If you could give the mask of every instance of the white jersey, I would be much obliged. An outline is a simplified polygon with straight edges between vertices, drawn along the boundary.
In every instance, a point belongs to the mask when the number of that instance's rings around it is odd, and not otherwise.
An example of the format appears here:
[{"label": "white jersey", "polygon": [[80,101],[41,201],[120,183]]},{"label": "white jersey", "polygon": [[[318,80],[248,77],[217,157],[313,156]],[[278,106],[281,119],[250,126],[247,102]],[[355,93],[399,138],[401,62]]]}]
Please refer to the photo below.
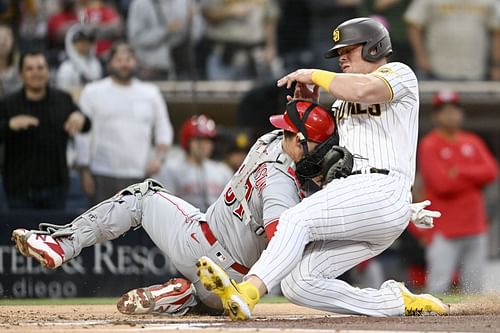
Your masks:
[{"label": "white jersey", "polygon": [[157,178],[165,187],[170,192],[176,196],[183,199],[204,212],[219,196],[234,173],[228,166],[223,163],[212,160],[206,160],[200,165],[196,165],[187,161],[186,156],[177,159],[167,160],[165,165],[157,176]]},{"label": "white jersey", "polygon": [[[384,80],[393,95],[391,101],[383,104],[365,105],[338,100],[333,106],[341,143],[354,154],[362,155],[363,159],[355,158],[354,168],[365,172],[334,180],[325,187],[288,210],[281,215],[279,230],[259,259],[251,268],[247,276],[255,275],[260,278],[268,290],[280,282],[283,293],[292,303],[341,314],[358,314],[374,316],[399,316],[406,312],[400,288],[395,281],[385,281],[379,289],[358,289],[336,278],[356,265],[377,255],[389,247],[406,228],[410,218],[409,204],[411,199],[410,186],[414,179],[419,107],[417,78],[409,67],[400,63],[390,63],[380,67],[372,74]],[[390,169],[389,175],[366,172],[365,167]]]},{"label": "white jersey", "polygon": [[162,144],[171,145],[173,137],[173,131],[166,105],[159,88],[152,84],[133,79],[130,85],[120,85],[115,83],[108,77],[86,85],[82,92],[79,102],[82,110],[92,120],[92,127],[89,133],[77,135],[76,140],[79,165],[88,165],[94,174],[120,178],[144,178],[153,142],[157,145]]},{"label": "white jersey", "polygon": [[362,156],[354,159],[354,170],[359,170],[366,166],[386,169],[401,176],[406,178],[408,184],[413,184],[415,175],[416,153],[418,130],[419,100],[417,79],[414,73],[407,65],[397,62],[393,62],[381,66],[371,74],[383,79],[392,92],[392,99],[389,103],[368,105],[337,100],[332,106],[332,110],[336,119],[340,138],[340,145],[345,147],[354,154]]},{"label": "white jersey", "polygon": [[[271,142],[265,150],[265,162],[259,165],[255,170],[246,180],[245,195],[251,214],[251,220],[250,224],[245,223],[247,213],[232,191],[231,183],[227,185],[221,196],[208,210],[206,214],[206,219],[217,239],[231,254],[234,260],[248,267],[252,266],[257,260],[267,245],[268,241],[264,231],[266,226],[278,221],[281,213],[300,202],[303,197],[299,184],[295,176],[294,165],[289,156],[282,151],[282,139],[278,138]],[[256,146],[254,145],[247,156],[251,156]],[[260,231],[255,232],[258,227]]]}]

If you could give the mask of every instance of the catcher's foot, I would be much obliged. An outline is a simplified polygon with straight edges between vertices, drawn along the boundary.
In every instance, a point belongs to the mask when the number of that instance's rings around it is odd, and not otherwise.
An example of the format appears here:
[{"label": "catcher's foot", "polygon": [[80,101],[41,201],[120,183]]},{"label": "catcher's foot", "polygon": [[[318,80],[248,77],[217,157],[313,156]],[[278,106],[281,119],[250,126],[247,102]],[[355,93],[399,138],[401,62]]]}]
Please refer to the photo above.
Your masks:
[{"label": "catcher's foot", "polygon": [[260,298],[258,290],[254,285],[248,282],[237,283],[233,280],[216,264],[209,257],[202,257],[197,261],[198,273],[200,280],[205,288],[218,296],[221,300],[224,308],[227,312],[232,320],[246,320],[251,318],[251,313],[254,307],[258,302]]},{"label": "catcher's foot", "polygon": [[13,231],[11,239],[16,243],[16,247],[21,254],[27,257],[33,257],[44,266],[51,269],[54,269],[62,265],[64,261],[64,252],[56,239],[49,235],[31,232],[26,229],[20,228]]},{"label": "catcher's foot", "polygon": [[408,316],[435,315],[445,315],[449,313],[449,306],[437,298],[429,294],[414,294],[409,291],[402,283],[399,283],[399,287],[401,291],[403,297],[405,308],[405,315]]},{"label": "catcher's foot", "polygon": [[194,286],[188,280],[181,278],[174,278],[163,284],[155,285],[147,287],[134,289],[122,295],[117,304],[117,308],[121,313],[130,315],[141,314],[163,314],[168,315],[181,316],[185,314],[197,304]]}]

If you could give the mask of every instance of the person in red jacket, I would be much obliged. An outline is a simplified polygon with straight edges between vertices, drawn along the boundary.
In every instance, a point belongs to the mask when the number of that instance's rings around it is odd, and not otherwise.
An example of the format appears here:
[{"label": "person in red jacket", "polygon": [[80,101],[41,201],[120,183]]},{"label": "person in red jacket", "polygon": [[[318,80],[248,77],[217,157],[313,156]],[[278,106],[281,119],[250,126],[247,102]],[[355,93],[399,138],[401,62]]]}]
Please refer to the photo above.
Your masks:
[{"label": "person in red jacket", "polygon": [[442,216],[427,236],[430,242],[426,252],[428,270],[427,289],[432,293],[445,293],[449,288],[456,270],[460,272],[462,291],[473,293],[480,292],[482,279],[487,257],[487,218],[481,190],[497,177],[497,163],[482,140],[476,135],[461,129],[464,120],[464,116],[459,94],[455,92],[440,92],[435,95],[433,101],[434,112],[433,117],[436,127],[420,141],[418,152],[418,161],[423,181],[425,195],[432,203],[431,209],[442,212]]}]

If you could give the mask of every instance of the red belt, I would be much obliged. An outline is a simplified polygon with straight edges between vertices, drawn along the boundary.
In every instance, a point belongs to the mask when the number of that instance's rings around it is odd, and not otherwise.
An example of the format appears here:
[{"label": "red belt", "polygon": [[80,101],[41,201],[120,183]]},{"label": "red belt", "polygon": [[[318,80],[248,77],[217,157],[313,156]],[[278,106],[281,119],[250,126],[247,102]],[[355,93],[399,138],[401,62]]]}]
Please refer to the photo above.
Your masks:
[{"label": "red belt", "polygon": [[[216,237],[215,237],[210,228],[207,222],[201,221],[200,222],[201,229],[205,237],[210,245],[214,245],[217,241]],[[249,268],[246,267],[240,264],[235,262],[230,267],[236,271],[244,275],[245,275],[249,272]]]}]

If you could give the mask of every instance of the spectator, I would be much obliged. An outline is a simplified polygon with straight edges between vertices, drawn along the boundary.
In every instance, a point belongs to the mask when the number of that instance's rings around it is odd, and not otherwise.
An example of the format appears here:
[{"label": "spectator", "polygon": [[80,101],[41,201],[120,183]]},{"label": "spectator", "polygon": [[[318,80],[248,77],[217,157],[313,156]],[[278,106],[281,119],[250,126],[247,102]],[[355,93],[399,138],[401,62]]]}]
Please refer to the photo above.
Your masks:
[{"label": "spectator", "polygon": [[158,179],[170,192],[186,201],[204,211],[218,198],[233,175],[232,171],[224,164],[210,159],[213,152],[214,146],[213,140],[217,134],[215,124],[213,120],[203,115],[194,116],[184,122],[180,131],[180,139],[181,145],[187,154],[184,157],[176,160],[168,160]]},{"label": "spectator", "polygon": [[3,169],[4,185],[9,209],[64,209],[68,186],[68,172],[66,158],[66,147],[68,138],[81,131],[87,131],[90,127],[90,121],[77,108],[68,94],[48,86],[49,73],[48,64],[45,56],[38,52],[24,53],[20,59],[20,73],[24,88],[5,97],[0,104],[0,139],[5,145],[5,160]]},{"label": "spectator", "polygon": [[57,73],[57,84],[60,89],[64,90],[73,95],[73,96],[78,101],[79,94],[84,85],[95,80],[102,78],[102,71],[101,64],[93,52],[93,36],[79,25],[76,25],[69,30],[66,39],[66,52],[69,58],[61,64]]},{"label": "spectator", "polygon": [[47,14],[42,3],[36,0],[24,0],[19,2],[19,15],[20,13],[18,32],[18,43],[21,51],[37,49],[45,51],[47,38]]},{"label": "spectator", "polygon": [[435,96],[433,119],[436,125],[435,129],[423,138],[419,146],[418,159],[423,181],[425,197],[432,201],[431,209],[441,211],[443,215],[425,238],[430,242],[426,252],[428,271],[427,289],[433,293],[445,293],[450,286],[455,270],[459,268],[461,275],[461,285],[464,292],[473,293],[480,292],[487,256],[487,219],[481,190],[495,179],[497,172],[496,162],[481,139],[474,134],[461,130],[463,119],[463,110],[459,104],[460,96],[453,92],[440,92]]},{"label": "spectator", "polygon": [[[494,80],[500,80],[500,7],[497,0],[486,0],[482,1],[468,0],[461,1],[449,0],[413,0],[405,14],[405,19],[408,24],[408,31],[409,39],[414,51],[417,68],[423,78],[434,78],[444,80],[483,80],[489,77]],[[487,56],[491,45],[491,59]]]},{"label": "spectator", "polygon": [[234,80],[262,78],[267,78],[277,54],[276,33],[277,21],[279,12],[274,0],[251,1],[245,0],[232,1],[218,0],[202,0],[202,9],[207,22],[207,37],[212,49],[207,60],[207,75],[209,80]]},{"label": "spectator", "polygon": [[151,0],[134,0],[130,7],[128,21],[128,37],[136,52],[140,67],[140,77],[149,80],[163,80],[175,78],[186,79],[190,77],[190,60],[192,60],[191,35],[196,9],[194,0],[171,0],[167,1]]},{"label": "spectator", "polygon": [[411,0],[362,0],[360,11],[361,16],[373,16],[373,18],[379,18],[386,21],[386,28],[390,31],[392,47],[394,51],[391,57],[391,61],[396,61],[403,62],[413,67],[413,52],[409,43],[404,20],[402,18]]},{"label": "spectator", "polygon": [[50,49],[63,50],[65,49],[65,37],[70,27],[78,23],[78,18],[76,4],[77,0],[61,0],[61,10],[49,18],[47,26],[48,26],[48,37],[49,45]]},{"label": "spectator", "polygon": [[82,12],[81,14],[84,18],[84,22],[92,35],[96,37],[96,55],[99,57],[104,57],[111,47],[114,40],[118,39],[122,34],[123,27],[121,18],[118,13],[114,8],[107,5],[101,0],[79,0],[82,7]]},{"label": "spectator", "polygon": [[249,134],[242,130],[235,133],[229,138],[229,142],[226,148],[225,158],[224,159],[226,163],[231,169],[234,173],[239,169],[243,162],[252,144]]},{"label": "spectator", "polygon": [[[93,123],[92,131],[87,135],[76,138],[78,152],[77,163],[81,170],[82,190],[96,203],[113,195],[119,190],[133,183],[141,182],[145,177],[157,174],[163,161],[167,148],[172,142],[172,128],[162,95],[157,87],[134,78],[134,74],[137,65],[135,56],[130,46],[124,43],[118,43],[111,49],[107,65],[110,76],[87,85],[81,93],[80,104],[83,112],[89,116]],[[150,149],[153,141],[154,148]]]},{"label": "spectator", "polygon": [[0,25],[0,96],[8,94],[19,89],[21,85],[21,81],[15,63],[15,53],[16,55],[15,39],[11,28],[6,25]]}]

